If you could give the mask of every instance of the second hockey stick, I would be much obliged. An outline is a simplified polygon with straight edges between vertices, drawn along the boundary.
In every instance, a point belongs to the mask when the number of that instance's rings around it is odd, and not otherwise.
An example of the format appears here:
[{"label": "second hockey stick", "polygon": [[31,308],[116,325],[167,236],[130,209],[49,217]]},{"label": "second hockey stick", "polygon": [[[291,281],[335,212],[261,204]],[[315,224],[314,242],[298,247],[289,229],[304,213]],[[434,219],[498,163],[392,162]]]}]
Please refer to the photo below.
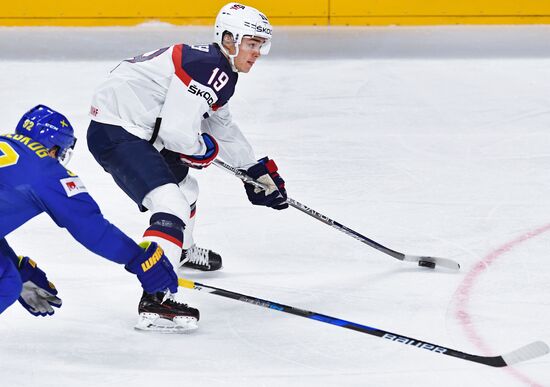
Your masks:
[{"label": "second hockey stick", "polygon": [[430,352],[450,356],[494,367],[503,367],[536,358],[547,354],[550,350],[547,344],[541,341],[537,341],[524,346],[504,355],[492,356],[483,356],[466,353],[439,345],[394,333],[377,328],[355,323],[337,318],[254,297],[180,278],[177,283],[182,287],[202,291],[266,308],[283,312],[333,325],[367,334],[413,347],[430,351]]},{"label": "second hockey stick", "polygon": [[[391,249],[353,230],[317,211],[287,196],[286,202],[292,207],[344,233],[349,236],[366,244],[375,249],[402,261],[417,262],[419,266],[434,268],[438,266],[453,270],[459,270],[460,266],[456,261],[446,258],[427,256],[421,256],[405,254]],[[251,178],[242,171],[216,158],[213,163],[217,166],[226,171],[231,173],[246,183],[251,184],[258,188],[265,190],[266,188],[264,185]]]}]

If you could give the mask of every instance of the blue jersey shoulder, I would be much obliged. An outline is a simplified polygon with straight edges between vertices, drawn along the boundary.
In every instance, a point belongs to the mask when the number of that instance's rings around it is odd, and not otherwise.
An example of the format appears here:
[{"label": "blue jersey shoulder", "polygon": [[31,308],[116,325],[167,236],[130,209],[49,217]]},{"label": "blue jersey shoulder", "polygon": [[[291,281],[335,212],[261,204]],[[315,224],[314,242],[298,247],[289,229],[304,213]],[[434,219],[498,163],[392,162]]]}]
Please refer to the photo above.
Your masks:
[{"label": "blue jersey shoulder", "polygon": [[43,195],[56,191],[64,194],[63,196],[70,197],[77,193],[84,192],[81,182],[78,186],[75,182],[79,182],[78,176],[61,165],[58,160],[49,156],[48,151],[43,145],[21,134],[9,134],[0,136],[0,155],[4,154],[3,161],[6,165],[0,171],[0,180],[4,182],[6,186],[17,187],[17,192],[33,194],[29,196],[38,199]]},{"label": "blue jersey shoulder", "polygon": [[182,67],[192,79],[201,84],[210,87],[215,91],[218,98],[217,106],[223,106],[233,95],[238,78],[238,74],[232,70],[230,62],[223,54],[217,45],[213,44],[205,45],[184,45],[182,47]]},{"label": "blue jersey shoulder", "polygon": [[[0,136],[0,183],[0,213],[2,220],[0,227],[0,235],[5,235],[41,212],[46,211],[55,219],[59,212],[69,212],[73,210],[66,202],[70,196],[83,191],[76,176],[67,170],[55,159],[48,155],[48,150],[41,144],[21,134],[9,134]],[[52,202],[59,203],[59,207],[54,211],[49,211]]]},{"label": "blue jersey shoulder", "polygon": [[7,168],[2,172],[19,176],[23,179],[27,180],[34,178],[38,180],[43,180],[40,178],[53,175],[61,177],[67,175],[67,170],[55,159],[48,155],[49,150],[45,146],[22,134],[5,134],[0,137],[0,142],[5,144],[0,146],[0,150],[4,157],[4,163],[13,163],[13,168]]}]

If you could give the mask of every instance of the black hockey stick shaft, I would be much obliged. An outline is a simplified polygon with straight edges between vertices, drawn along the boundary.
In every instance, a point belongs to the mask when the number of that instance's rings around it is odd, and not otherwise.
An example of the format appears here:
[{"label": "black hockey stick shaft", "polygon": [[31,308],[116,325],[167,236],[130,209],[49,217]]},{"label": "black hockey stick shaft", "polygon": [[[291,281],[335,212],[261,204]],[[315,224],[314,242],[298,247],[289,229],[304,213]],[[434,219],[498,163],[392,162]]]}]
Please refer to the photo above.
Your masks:
[{"label": "black hockey stick shaft", "polygon": [[[454,261],[444,258],[439,258],[427,256],[423,256],[407,255],[389,248],[353,230],[346,226],[311,208],[287,196],[286,202],[292,207],[295,208],[308,215],[334,228],[355,239],[368,245],[373,248],[401,261],[409,261],[413,262],[426,261],[441,265],[450,269],[456,270],[460,269],[460,265]],[[246,183],[251,184],[260,189],[266,190],[266,187],[252,178],[242,171],[216,158],[213,163],[217,166],[231,173]]]},{"label": "black hockey stick shaft", "polygon": [[548,353],[549,349],[545,343],[538,341],[518,349],[506,355],[496,356],[482,356],[470,354],[442,346],[372,327],[317,313],[239,293],[203,284],[185,279],[179,278],[178,281],[181,287],[203,291],[223,297],[232,299],[270,309],[318,321],[367,334],[391,341],[426,350],[436,353],[495,367],[503,367],[523,361],[538,357]]},{"label": "black hockey stick shaft", "polygon": [[[343,232],[352,237],[397,259],[403,260],[405,256],[404,254],[388,248],[366,237],[319,212],[289,197],[288,196],[286,202],[291,206],[316,219]],[[265,190],[266,188],[263,184],[256,181],[238,169],[220,160],[215,160],[214,163],[224,169],[231,172],[245,183],[251,184],[258,188]]]}]

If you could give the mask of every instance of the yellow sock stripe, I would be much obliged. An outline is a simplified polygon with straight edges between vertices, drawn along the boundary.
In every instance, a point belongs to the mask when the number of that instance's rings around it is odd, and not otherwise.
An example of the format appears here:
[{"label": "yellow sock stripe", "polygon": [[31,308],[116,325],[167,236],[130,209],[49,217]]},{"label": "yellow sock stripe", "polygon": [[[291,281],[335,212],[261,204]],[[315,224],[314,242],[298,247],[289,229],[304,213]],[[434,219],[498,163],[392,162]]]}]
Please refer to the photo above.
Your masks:
[{"label": "yellow sock stripe", "polygon": [[178,285],[181,287],[193,289],[195,285],[196,284],[192,281],[185,279],[181,278],[178,278]]}]

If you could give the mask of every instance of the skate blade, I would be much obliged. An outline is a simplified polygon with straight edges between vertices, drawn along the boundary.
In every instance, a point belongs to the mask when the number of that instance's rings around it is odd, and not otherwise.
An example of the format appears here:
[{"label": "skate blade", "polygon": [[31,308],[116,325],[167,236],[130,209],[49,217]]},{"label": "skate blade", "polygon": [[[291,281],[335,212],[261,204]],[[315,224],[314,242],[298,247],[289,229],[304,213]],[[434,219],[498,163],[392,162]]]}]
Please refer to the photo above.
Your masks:
[{"label": "skate blade", "polygon": [[198,328],[197,319],[189,316],[179,316],[175,317],[171,320],[161,317],[157,314],[151,313],[141,313],[138,318],[138,321],[134,328],[137,330],[146,331],[150,331],[160,333],[180,334],[192,331]]}]

